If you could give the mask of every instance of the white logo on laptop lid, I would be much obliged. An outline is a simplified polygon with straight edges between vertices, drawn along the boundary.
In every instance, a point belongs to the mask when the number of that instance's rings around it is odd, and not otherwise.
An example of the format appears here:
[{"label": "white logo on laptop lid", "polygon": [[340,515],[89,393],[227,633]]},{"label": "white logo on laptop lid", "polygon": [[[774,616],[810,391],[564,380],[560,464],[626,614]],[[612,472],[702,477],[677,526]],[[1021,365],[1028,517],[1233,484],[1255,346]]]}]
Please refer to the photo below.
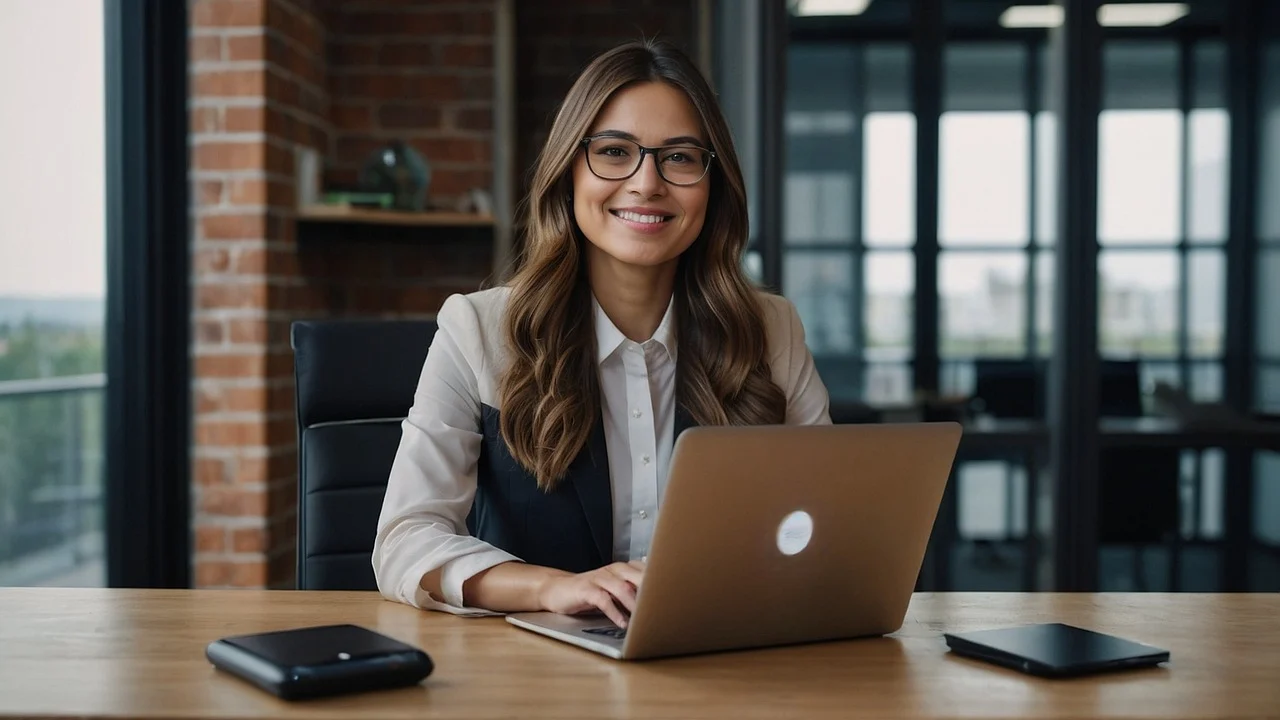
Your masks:
[{"label": "white logo on laptop lid", "polygon": [[777,546],[782,553],[789,556],[797,554],[805,549],[811,540],[813,531],[813,518],[805,511],[794,511],[784,518],[777,531]]}]

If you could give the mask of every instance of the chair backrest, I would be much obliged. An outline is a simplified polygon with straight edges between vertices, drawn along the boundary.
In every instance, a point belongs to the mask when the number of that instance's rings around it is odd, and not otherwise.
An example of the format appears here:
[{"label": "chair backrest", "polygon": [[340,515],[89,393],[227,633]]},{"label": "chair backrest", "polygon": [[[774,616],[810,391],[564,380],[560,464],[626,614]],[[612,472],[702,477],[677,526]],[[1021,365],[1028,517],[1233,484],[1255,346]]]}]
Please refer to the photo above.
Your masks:
[{"label": "chair backrest", "polygon": [[975,386],[973,396],[981,401],[982,412],[993,417],[1004,418],[1043,418],[1045,414],[1044,370],[1041,363],[1032,359],[984,359],[975,360]]},{"label": "chair backrest", "polygon": [[299,471],[297,533],[297,585],[298,589],[365,590],[377,588],[371,565],[372,544],[389,473],[401,435],[401,423],[408,412],[436,326],[434,321],[341,320],[295,322],[291,329],[291,343],[294,350]]},{"label": "chair backrest", "polygon": [[[975,381],[974,398],[980,399],[983,412],[995,417],[1010,418],[1044,418],[1047,410],[1047,362],[1030,359],[982,359],[975,360]],[[1137,417],[1144,414],[1142,399],[1140,362],[1125,360],[1101,360],[1098,368],[1099,414],[1104,417]]]},{"label": "chair backrest", "polygon": [[1099,415],[1103,417],[1141,417],[1144,413],[1141,383],[1141,367],[1139,361],[1127,360],[1102,360],[1099,366]]}]

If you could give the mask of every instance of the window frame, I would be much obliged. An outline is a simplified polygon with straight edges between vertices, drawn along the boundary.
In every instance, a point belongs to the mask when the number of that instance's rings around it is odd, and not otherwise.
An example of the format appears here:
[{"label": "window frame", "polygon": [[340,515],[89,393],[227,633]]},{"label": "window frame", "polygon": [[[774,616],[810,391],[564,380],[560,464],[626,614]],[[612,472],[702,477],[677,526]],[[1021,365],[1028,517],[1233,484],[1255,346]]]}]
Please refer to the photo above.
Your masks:
[{"label": "window frame", "polygon": [[107,296],[105,348],[106,467],[105,478],[107,586],[186,588],[191,581],[190,498],[190,300],[187,82],[188,3],[139,0],[104,0],[106,89],[106,244]]}]

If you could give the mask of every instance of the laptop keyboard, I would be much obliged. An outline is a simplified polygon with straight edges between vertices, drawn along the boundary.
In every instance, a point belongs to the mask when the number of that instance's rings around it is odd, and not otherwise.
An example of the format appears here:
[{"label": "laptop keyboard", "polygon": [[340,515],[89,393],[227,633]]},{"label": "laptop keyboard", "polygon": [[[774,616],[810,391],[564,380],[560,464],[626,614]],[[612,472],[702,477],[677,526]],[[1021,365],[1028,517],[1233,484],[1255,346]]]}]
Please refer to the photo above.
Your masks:
[{"label": "laptop keyboard", "polygon": [[611,625],[609,626],[597,627],[584,629],[583,632],[601,635],[617,639],[624,639],[626,636],[626,629]]}]

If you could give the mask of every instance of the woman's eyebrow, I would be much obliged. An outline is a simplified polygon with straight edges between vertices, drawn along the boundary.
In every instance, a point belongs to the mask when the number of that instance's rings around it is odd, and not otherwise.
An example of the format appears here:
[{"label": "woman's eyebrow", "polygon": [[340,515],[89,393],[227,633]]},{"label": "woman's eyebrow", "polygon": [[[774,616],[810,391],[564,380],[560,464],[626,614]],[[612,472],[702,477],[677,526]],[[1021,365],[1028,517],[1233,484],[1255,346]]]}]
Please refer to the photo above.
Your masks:
[{"label": "woman's eyebrow", "polygon": [[[631,133],[621,130],[607,129],[591,134],[596,137],[602,136],[615,137],[629,140],[638,144],[642,144],[637,136]],[[663,145],[677,145],[684,144],[703,145],[703,140],[692,136],[684,135],[668,138],[662,142]]]}]

